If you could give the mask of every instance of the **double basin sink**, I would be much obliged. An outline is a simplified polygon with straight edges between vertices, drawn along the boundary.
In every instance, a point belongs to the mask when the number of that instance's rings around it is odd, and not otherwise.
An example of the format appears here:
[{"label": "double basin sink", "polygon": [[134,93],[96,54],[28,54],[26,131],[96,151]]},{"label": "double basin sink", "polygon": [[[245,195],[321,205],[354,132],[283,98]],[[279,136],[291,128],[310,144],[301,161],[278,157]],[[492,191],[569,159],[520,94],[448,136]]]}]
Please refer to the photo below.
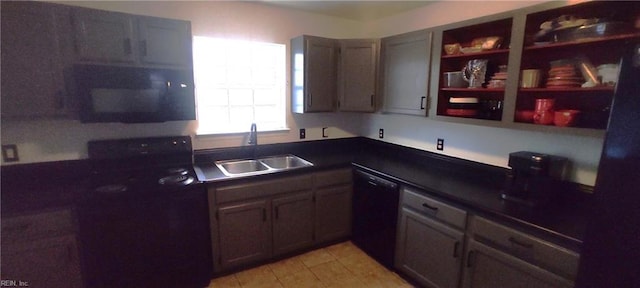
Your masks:
[{"label": "double basin sink", "polygon": [[297,156],[289,154],[290,155],[273,156],[256,159],[242,159],[218,161],[215,162],[216,166],[228,177],[234,177],[256,175],[288,170],[312,166],[314,165],[310,162],[305,160]]}]

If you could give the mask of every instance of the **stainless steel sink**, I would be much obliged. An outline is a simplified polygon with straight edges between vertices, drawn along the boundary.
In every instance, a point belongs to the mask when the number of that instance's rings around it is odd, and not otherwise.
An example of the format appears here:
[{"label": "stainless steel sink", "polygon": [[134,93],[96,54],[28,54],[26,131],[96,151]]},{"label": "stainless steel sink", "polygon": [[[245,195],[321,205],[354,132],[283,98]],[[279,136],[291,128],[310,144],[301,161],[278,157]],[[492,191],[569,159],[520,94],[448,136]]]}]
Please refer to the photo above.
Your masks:
[{"label": "stainless steel sink", "polygon": [[311,163],[299,157],[292,155],[285,155],[281,156],[278,156],[260,159],[261,162],[270,167],[276,169],[290,169],[309,166],[313,166]]},{"label": "stainless steel sink", "polygon": [[225,175],[229,176],[249,174],[257,174],[264,171],[268,171],[270,168],[257,160],[230,160],[228,161],[217,161],[216,164]]},{"label": "stainless steel sink", "polygon": [[270,173],[311,166],[313,166],[313,164],[297,156],[289,154],[290,155],[271,156],[258,159],[243,159],[219,161],[215,162],[216,166],[227,176],[234,177],[256,175]]}]

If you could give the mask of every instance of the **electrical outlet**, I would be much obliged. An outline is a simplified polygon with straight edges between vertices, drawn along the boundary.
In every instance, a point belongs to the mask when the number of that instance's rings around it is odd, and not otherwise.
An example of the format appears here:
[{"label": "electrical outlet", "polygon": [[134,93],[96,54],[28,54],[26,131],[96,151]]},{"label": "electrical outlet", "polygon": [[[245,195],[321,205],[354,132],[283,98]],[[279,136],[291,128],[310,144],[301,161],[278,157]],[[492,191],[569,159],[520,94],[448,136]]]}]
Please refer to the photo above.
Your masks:
[{"label": "electrical outlet", "polygon": [[299,138],[301,139],[305,139],[306,137],[306,130],[304,128],[300,128],[302,129],[299,129]]},{"label": "electrical outlet", "polygon": [[1,145],[3,161],[6,162],[18,162],[19,160],[17,146],[16,144],[10,144],[6,145]]},{"label": "electrical outlet", "polygon": [[380,139],[384,138],[384,129],[380,128],[379,131],[379,138],[382,138]]},{"label": "electrical outlet", "polygon": [[444,148],[444,139],[440,138],[437,139],[436,149],[440,151],[442,151]]}]

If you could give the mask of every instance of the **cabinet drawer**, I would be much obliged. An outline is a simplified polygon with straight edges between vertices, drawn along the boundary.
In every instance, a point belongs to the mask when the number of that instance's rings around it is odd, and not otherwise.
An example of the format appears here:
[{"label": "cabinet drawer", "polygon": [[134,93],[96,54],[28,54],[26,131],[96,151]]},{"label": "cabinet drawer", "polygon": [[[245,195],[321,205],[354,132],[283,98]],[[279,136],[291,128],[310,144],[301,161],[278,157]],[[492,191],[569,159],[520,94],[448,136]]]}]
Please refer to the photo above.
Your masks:
[{"label": "cabinet drawer", "polygon": [[320,172],[315,174],[314,183],[314,187],[324,187],[336,185],[341,184],[347,184],[352,183],[352,168],[346,168],[344,169],[327,171],[325,172]]},{"label": "cabinet drawer", "polygon": [[5,218],[1,219],[2,241],[14,241],[24,239],[29,239],[45,237],[49,237],[56,235],[70,234],[75,231],[73,217],[71,210],[61,210],[57,211],[27,215]]},{"label": "cabinet drawer", "polygon": [[216,203],[224,203],[260,197],[268,197],[274,195],[310,189],[312,188],[312,176],[308,175],[301,176],[291,177],[262,181],[258,181],[247,183],[216,188],[215,195]]},{"label": "cabinet drawer", "polygon": [[474,216],[471,221],[471,230],[475,239],[502,250],[531,263],[537,265],[566,278],[572,280],[576,278],[579,260],[579,254],[575,252],[505,226],[480,217]]},{"label": "cabinet drawer", "polygon": [[421,213],[432,217],[445,223],[461,229],[464,229],[466,225],[466,211],[427,197],[419,193],[407,188],[402,188],[402,205],[409,207]]}]

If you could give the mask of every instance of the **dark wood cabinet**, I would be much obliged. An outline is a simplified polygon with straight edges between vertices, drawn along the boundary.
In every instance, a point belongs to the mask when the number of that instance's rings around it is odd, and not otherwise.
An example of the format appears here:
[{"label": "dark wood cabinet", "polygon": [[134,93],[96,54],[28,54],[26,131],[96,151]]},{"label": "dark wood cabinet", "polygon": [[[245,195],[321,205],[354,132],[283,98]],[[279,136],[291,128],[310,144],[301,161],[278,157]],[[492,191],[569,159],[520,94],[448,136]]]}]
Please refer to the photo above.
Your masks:
[{"label": "dark wood cabinet", "polygon": [[314,229],[313,222],[313,195],[312,191],[307,191],[288,196],[277,198],[272,200],[273,234],[273,254],[278,255],[308,247],[313,244]]},{"label": "dark wood cabinet", "polygon": [[271,256],[271,226],[270,207],[267,200],[257,200],[244,203],[221,206],[217,209],[218,225],[218,234],[220,246],[219,253],[219,261],[222,268],[226,269],[235,267],[265,259]]}]

